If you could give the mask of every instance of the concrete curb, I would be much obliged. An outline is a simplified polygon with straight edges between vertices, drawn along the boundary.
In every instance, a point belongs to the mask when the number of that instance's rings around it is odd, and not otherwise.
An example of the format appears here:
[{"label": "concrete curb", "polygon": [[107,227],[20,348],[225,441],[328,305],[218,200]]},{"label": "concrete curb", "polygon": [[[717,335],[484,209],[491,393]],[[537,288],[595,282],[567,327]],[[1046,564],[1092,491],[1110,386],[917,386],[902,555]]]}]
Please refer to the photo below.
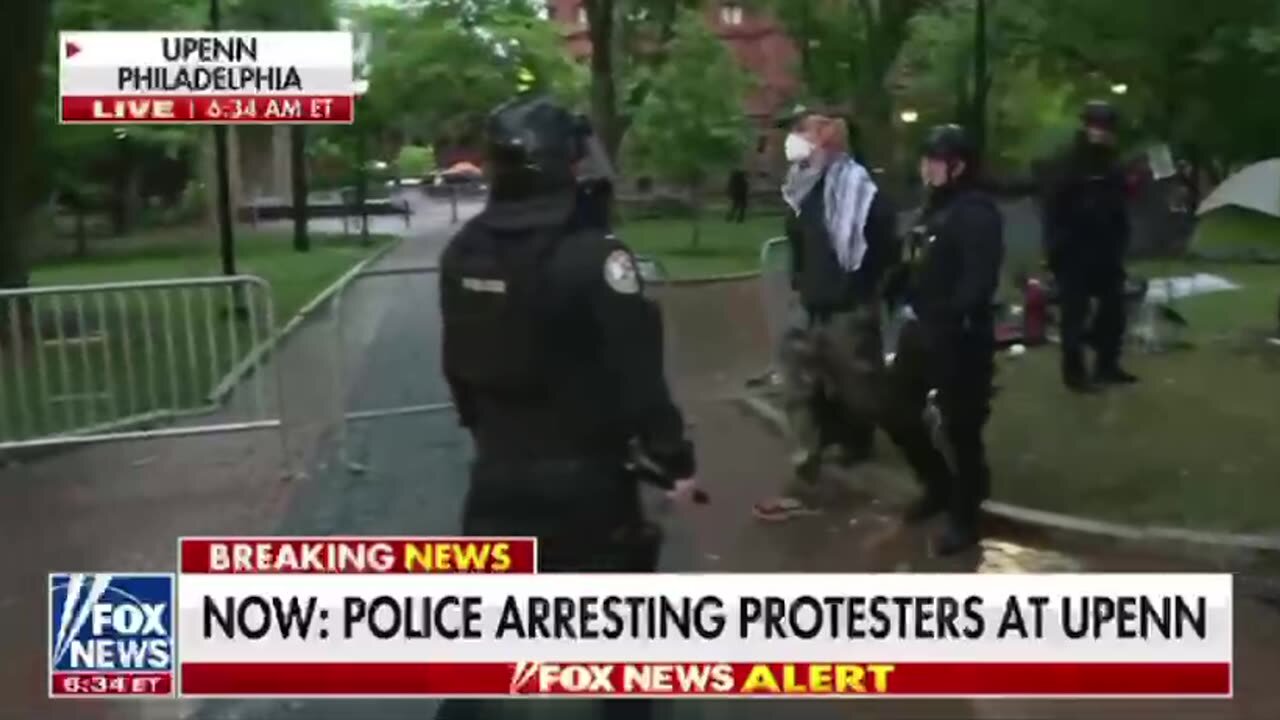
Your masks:
[{"label": "concrete curb", "polygon": [[705,285],[758,279],[761,275],[761,271],[746,271],[746,272],[673,279],[653,282],[652,285],[679,287],[693,287]]},{"label": "concrete curb", "polygon": [[406,240],[406,236],[398,236],[355,265],[315,296],[291,317],[287,323],[257,346],[226,375],[222,379],[208,397],[211,403],[220,406],[240,382],[256,367],[281,343],[317,311],[323,307],[357,275],[397,248]]},{"label": "concrete curb", "polygon": [[[1155,545],[1168,549],[1238,553],[1261,553],[1280,556],[1280,537],[1260,535],[1224,533],[1155,526],[1136,526],[1022,507],[1007,503],[989,500],[984,505],[984,511],[994,517],[1013,523],[1046,531],[1106,540]],[[749,392],[738,397],[739,405],[766,423],[774,432],[785,434],[787,424],[784,414],[769,402],[755,394]]]}]

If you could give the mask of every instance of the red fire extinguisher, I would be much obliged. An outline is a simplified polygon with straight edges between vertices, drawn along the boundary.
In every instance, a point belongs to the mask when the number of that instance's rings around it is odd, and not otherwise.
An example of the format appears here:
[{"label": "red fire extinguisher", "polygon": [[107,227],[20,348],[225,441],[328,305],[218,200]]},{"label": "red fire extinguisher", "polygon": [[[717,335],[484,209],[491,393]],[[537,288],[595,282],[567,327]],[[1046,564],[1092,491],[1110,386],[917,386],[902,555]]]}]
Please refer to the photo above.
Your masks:
[{"label": "red fire extinguisher", "polygon": [[1048,304],[1047,292],[1043,284],[1035,278],[1028,278],[1023,286],[1024,322],[1023,330],[1024,344],[1031,346],[1042,344],[1046,341],[1046,332]]}]

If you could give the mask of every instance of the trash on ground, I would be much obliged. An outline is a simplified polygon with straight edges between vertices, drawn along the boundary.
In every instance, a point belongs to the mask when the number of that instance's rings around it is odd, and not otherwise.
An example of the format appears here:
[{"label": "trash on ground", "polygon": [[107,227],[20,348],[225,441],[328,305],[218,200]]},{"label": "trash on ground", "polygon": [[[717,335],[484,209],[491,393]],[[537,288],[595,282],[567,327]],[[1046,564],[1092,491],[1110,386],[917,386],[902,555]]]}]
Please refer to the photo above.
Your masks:
[{"label": "trash on ground", "polygon": [[1205,273],[1199,273],[1189,276],[1154,278],[1149,281],[1145,300],[1149,303],[1169,302],[1170,298],[1178,299],[1220,292],[1239,290],[1241,286],[1221,276]]}]

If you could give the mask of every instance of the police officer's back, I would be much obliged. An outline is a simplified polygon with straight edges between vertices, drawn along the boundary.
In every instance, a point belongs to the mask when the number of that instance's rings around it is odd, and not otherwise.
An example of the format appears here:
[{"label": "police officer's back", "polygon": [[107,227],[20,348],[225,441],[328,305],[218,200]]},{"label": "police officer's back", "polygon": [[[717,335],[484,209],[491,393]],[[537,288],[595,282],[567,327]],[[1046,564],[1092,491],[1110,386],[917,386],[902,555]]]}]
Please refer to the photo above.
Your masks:
[{"label": "police officer's back", "polygon": [[487,208],[460,231],[441,257],[441,285],[445,370],[461,420],[474,437],[477,455],[463,517],[464,533],[538,536],[543,569],[638,571],[654,569],[658,536],[642,516],[636,477],[624,469],[633,440],[662,471],[651,480],[664,485],[693,474],[693,453],[663,376],[660,316],[645,295],[630,252],[595,222],[584,222],[575,210],[574,164],[582,158],[586,124],[542,97],[522,97],[495,110],[489,128],[492,194]]}]

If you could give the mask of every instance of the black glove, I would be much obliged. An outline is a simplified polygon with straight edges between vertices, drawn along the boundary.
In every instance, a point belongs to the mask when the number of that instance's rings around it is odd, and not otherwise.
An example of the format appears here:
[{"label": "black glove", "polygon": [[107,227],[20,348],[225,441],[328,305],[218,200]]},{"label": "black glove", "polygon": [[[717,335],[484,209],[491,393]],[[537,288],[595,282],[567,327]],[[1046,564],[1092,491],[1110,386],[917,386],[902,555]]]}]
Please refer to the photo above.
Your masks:
[{"label": "black glove", "polygon": [[636,443],[633,447],[631,462],[632,469],[639,474],[642,479],[663,489],[673,489],[677,480],[692,477],[696,471],[696,460],[692,443],[683,439],[674,443]]}]

